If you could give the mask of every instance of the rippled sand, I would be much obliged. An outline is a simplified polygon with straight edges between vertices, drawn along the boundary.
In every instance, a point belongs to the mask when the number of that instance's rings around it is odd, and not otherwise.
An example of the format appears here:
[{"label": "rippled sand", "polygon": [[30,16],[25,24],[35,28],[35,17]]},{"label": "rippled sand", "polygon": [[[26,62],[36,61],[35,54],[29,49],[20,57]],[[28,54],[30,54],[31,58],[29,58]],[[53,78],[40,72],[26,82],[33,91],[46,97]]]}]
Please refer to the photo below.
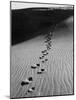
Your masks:
[{"label": "rippled sand", "polygon": [[[42,64],[40,59],[39,61],[39,57],[42,56],[41,51],[46,49],[45,42],[44,44],[45,39],[44,36],[39,36],[26,42],[11,47],[11,88],[11,98],[27,97],[38,96],[47,96],[60,95],[73,94],[73,30],[71,26],[69,27],[71,28],[61,28],[56,30],[53,34],[52,41],[52,45],[50,51],[49,49],[49,54],[44,58],[48,58],[48,62],[46,62],[43,64]],[[31,76],[33,77],[33,79],[32,83],[23,87],[21,85],[21,81],[26,79]],[[39,63],[41,64],[40,68],[35,69],[31,69],[31,65],[35,64],[33,63]],[[43,74],[37,75],[37,70],[38,72],[41,68],[45,68],[45,72]],[[31,93],[27,93],[26,95],[27,90],[33,86],[35,86],[35,90]]]}]

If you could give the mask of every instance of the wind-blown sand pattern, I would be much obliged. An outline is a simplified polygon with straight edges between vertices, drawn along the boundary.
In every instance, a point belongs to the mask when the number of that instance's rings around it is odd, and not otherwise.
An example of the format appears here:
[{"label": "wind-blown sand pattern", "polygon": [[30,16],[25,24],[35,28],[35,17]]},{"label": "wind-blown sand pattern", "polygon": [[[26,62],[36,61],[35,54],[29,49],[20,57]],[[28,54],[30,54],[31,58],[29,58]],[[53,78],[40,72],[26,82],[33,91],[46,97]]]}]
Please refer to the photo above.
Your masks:
[{"label": "wind-blown sand pattern", "polygon": [[[65,28],[67,27],[62,28],[64,27],[59,28],[59,27],[55,30],[51,39],[51,48],[48,52],[47,50],[48,53],[49,54],[44,57],[45,59],[47,58],[49,60],[42,63],[42,59],[40,59],[38,58],[42,56],[41,50],[42,51],[46,49],[45,43],[46,44],[44,41],[46,40],[45,37],[46,36],[39,36],[28,41],[11,47],[11,83],[11,98],[27,97],[40,96],[47,96],[62,95],[73,94],[73,27],[70,23],[69,26],[69,27]],[[21,87],[21,82],[24,81],[28,80],[29,77],[32,77],[33,79],[33,80],[29,82],[29,84],[22,86]],[[30,67],[36,64],[40,64],[41,65],[36,67],[38,68],[32,68]],[[45,69],[42,74],[37,74],[37,72],[41,71],[42,68]],[[33,90],[30,88],[34,87]]]}]

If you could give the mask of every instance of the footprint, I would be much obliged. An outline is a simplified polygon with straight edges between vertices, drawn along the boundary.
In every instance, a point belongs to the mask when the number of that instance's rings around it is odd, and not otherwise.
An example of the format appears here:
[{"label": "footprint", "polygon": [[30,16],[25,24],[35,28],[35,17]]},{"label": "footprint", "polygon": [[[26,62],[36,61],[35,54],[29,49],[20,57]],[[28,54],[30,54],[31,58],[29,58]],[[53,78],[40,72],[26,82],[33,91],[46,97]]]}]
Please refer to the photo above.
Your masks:
[{"label": "footprint", "polygon": [[21,86],[24,86],[30,84],[31,81],[33,81],[33,79],[34,78],[30,77],[24,81],[21,82]]},{"label": "footprint", "polygon": [[45,69],[41,69],[42,72],[46,70]]},{"label": "footprint", "polygon": [[33,81],[33,78],[31,77],[28,78],[29,81]]},{"label": "footprint", "polygon": [[44,54],[41,58],[40,56],[39,59],[43,59],[44,58]]},{"label": "footprint", "polygon": [[31,66],[32,69],[36,69],[38,67],[36,66]]},{"label": "footprint", "polygon": [[45,59],[45,61],[48,61],[48,59]]},{"label": "footprint", "polygon": [[29,82],[27,81],[22,81],[21,84],[21,86],[24,86],[29,84]]},{"label": "footprint", "polygon": [[35,69],[41,65],[39,64],[35,64],[30,67],[33,69]]},{"label": "footprint", "polygon": [[35,87],[30,88],[33,90],[35,90]]},{"label": "footprint", "polygon": [[42,72],[40,71],[38,72],[36,73],[38,74],[42,74]]},{"label": "footprint", "polygon": [[27,92],[29,93],[32,93],[35,89],[35,87],[30,88]]},{"label": "footprint", "polygon": [[40,51],[43,53],[47,52],[47,50],[42,50],[44,51]]},{"label": "footprint", "polygon": [[44,56],[49,54],[48,53],[47,51],[47,53],[43,53]]},{"label": "footprint", "polygon": [[50,50],[52,48],[48,46],[47,45],[47,50]]},{"label": "footprint", "polygon": [[35,64],[38,66],[40,66],[40,64]]},{"label": "footprint", "polygon": [[45,63],[44,59],[42,62],[43,63]]}]

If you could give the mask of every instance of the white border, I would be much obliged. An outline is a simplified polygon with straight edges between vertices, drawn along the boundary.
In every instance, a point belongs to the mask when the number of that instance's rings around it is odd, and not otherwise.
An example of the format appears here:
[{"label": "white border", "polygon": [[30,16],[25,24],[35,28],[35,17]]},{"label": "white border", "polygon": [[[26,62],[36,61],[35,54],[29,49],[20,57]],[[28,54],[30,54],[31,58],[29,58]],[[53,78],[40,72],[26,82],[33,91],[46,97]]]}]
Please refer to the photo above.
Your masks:
[{"label": "white border", "polygon": [[62,8],[68,8],[66,7],[72,8],[74,6],[70,5],[65,5],[53,4],[48,4],[36,3],[30,3],[32,2],[29,3],[25,2],[27,3],[21,2],[11,2],[11,9],[14,9],[12,10],[16,9],[20,9],[29,8],[40,7],[44,7],[57,8],[61,7]]}]

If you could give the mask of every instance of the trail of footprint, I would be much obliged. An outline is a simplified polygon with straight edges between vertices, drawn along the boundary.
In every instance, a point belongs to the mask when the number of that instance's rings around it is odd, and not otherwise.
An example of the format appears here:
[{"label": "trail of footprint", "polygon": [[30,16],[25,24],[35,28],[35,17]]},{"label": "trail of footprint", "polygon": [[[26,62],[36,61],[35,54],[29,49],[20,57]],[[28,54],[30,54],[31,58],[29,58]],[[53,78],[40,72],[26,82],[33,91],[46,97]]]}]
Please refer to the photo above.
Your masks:
[{"label": "trail of footprint", "polygon": [[[48,51],[50,48],[51,44],[50,39],[51,41],[51,37],[47,37],[47,39],[45,43],[48,43],[46,45],[46,49],[42,51],[41,52],[42,56],[39,57],[40,63],[34,64],[35,65],[31,65],[31,69],[34,70],[38,68],[37,75],[39,74],[39,75],[43,74],[44,71],[45,73],[45,69],[40,67],[43,67],[41,66],[40,65],[41,62],[43,64],[43,63],[46,64],[44,63],[48,61],[47,57],[46,59],[45,57],[49,54]],[[21,84],[22,86],[29,85],[31,81],[32,83],[33,81],[33,77],[29,77],[28,76],[27,81],[22,81]],[[35,87],[30,87],[32,88],[29,88],[26,94],[28,93],[32,93],[35,89]],[[39,90],[38,94],[39,92],[38,96],[40,96],[41,92],[40,94],[41,90],[42,85],[41,85],[39,89]],[[43,84],[43,78],[41,83],[42,84]],[[38,69],[41,68],[40,70]],[[48,36],[49,36],[49,35],[48,34]],[[41,61],[41,60],[42,60],[43,61]]]}]

